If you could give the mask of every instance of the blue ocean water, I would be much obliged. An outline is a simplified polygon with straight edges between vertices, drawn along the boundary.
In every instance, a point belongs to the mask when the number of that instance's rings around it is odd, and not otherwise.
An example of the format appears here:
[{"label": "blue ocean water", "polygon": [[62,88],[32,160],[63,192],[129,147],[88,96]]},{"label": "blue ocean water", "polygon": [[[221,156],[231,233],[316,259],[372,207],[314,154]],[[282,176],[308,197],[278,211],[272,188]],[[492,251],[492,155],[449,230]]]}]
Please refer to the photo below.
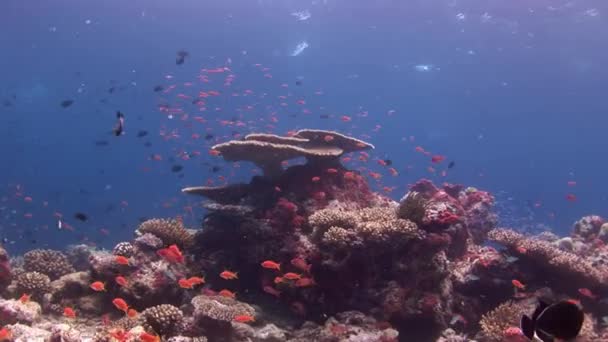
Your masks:
[{"label": "blue ocean water", "polygon": [[[228,163],[206,153],[213,144],[231,139],[234,133],[265,131],[280,133],[306,127],[338,130],[371,141],[376,147],[367,162],[355,165],[383,175],[375,188],[394,187],[389,196],[399,198],[411,183],[422,177],[486,189],[496,194],[503,223],[519,228],[541,226],[565,234],[580,216],[593,213],[606,216],[608,163],[604,159],[608,79],[606,42],[608,38],[607,5],[601,1],[316,1],[30,1],[7,0],[0,4],[1,40],[0,141],[4,157],[0,171],[0,234],[12,254],[39,247],[62,248],[71,243],[90,242],[106,247],[130,238],[140,218],[183,216],[187,224],[198,227],[204,211],[197,207],[198,199],[180,194],[183,186],[204,184],[209,179],[221,184],[220,176],[245,180],[251,175],[250,165],[234,171]],[[193,97],[212,89],[221,93],[208,99],[205,112],[177,94]],[[126,114],[125,134],[117,137],[110,132],[116,123],[116,110]],[[430,157],[415,151],[416,145],[447,158],[442,164],[432,165]],[[209,75],[210,84],[200,81],[201,69],[230,68],[221,75]],[[183,109],[189,116],[176,115],[171,119],[158,108],[162,105]],[[376,160],[390,159],[400,175],[393,177]],[[189,53],[183,65],[175,65],[176,52],[183,49]],[[235,75],[233,83],[224,85],[227,73]],[[66,109],[59,104],[67,99],[75,102]],[[86,222],[73,217],[79,212],[86,214]],[[171,172],[176,164],[184,167],[182,172]],[[199,124],[193,117],[202,116],[207,123]],[[186,161],[182,155],[201,152]]]}]

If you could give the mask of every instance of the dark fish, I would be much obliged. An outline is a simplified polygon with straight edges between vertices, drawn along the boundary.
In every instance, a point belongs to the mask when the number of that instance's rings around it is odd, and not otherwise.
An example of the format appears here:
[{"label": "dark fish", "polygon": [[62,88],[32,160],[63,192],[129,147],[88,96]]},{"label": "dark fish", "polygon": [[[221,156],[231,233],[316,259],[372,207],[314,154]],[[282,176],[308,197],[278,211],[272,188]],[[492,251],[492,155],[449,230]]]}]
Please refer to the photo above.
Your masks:
[{"label": "dark fish", "polygon": [[302,85],[302,81],[300,80],[296,80],[295,84],[298,86],[301,86]]},{"label": "dark fish", "polygon": [[111,203],[107,205],[104,211],[105,213],[109,213],[113,211],[114,210],[116,206],[113,204]]},{"label": "dark fish", "polygon": [[176,164],[172,166],[171,171],[175,173],[179,172],[183,170],[183,166],[179,165],[180,164]]},{"label": "dark fish", "polygon": [[36,239],[32,239],[30,242],[33,244],[36,244],[37,242],[37,240]]},{"label": "dark fish", "polygon": [[144,145],[146,147],[151,147],[152,146],[151,142],[145,142]]},{"label": "dark fish", "polygon": [[221,170],[221,167],[217,166],[213,166],[210,170],[212,171],[210,172],[216,173]]},{"label": "dark fish", "polygon": [[74,102],[73,100],[65,100],[60,103],[61,107],[66,108],[71,106]]},{"label": "dark fish", "polygon": [[184,174],[182,173],[180,173],[177,177],[180,179],[184,178]]},{"label": "dark fish", "polygon": [[214,138],[214,135],[212,134],[206,134],[204,138],[206,140],[210,140]]},{"label": "dark fish", "polygon": [[98,102],[106,104],[108,103],[108,100],[104,98],[105,99],[102,99]]},{"label": "dark fish", "polygon": [[91,193],[87,190],[82,188],[80,190],[79,188],[79,193],[83,195],[88,195]]},{"label": "dark fish", "polygon": [[144,137],[148,135],[148,132],[145,130],[141,130],[137,133],[137,137],[139,138]]},{"label": "dark fish", "polygon": [[387,166],[391,166],[393,162],[391,162],[393,161],[389,159],[385,159],[384,162]]},{"label": "dark fish", "polygon": [[319,117],[322,119],[328,119],[329,117],[329,115],[327,114],[321,114]]},{"label": "dark fish", "polygon": [[163,88],[165,87],[158,85],[154,87],[153,90],[155,92],[159,92],[165,89]]},{"label": "dark fish", "polygon": [[123,134],[124,124],[124,114],[119,111],[116,112],[117,123],[113,130],[115,136],[119,136]]},{"label": "dark fish", "polygon": [[95,140],[95,145],[98,146],[105,146],[109,145],[109,142],[105,140],[97,140],[96,142]]},{"label": "dark fish", "polygon": [[7,107],[11,107],[12,106],[12,102],[8,100],[4,100],[3,102],[3,106]]},{"label": "dark fish", "polygon": [[78,212],[74,214],[74,218],[78,219],[79,220],[84,222],[88,220],[88,216],[86,214],[79,212]]},{"label": "dark fish", "polygon": [[454,167],[455,166],[455,162],[453,161],[451,161],[448,165],[448,169],[450,169]]},{"label": "dark fish", "polygon": [[558,302],[550,305],[540,300],[531,318],[526,315],[522,316],[520,324],[521,330],[526,337],[531,340],[537,338],[545,342],[552,342],[556,339],[563,340],[571,340],[578,336],[584,320],[584,314],[580,307],[575,303],[567,300]]},{"label": "dark fish", "polygon": [[113,93],[115,91],[115,87],[110,87],[108,90],[109,93]]},{"label": "dark fish", "polygon": [[185,61],[186,57],[190,56],[188,52],[184,50],[181,50],[177,52],[176,63],[178,65],[182,65]]}]

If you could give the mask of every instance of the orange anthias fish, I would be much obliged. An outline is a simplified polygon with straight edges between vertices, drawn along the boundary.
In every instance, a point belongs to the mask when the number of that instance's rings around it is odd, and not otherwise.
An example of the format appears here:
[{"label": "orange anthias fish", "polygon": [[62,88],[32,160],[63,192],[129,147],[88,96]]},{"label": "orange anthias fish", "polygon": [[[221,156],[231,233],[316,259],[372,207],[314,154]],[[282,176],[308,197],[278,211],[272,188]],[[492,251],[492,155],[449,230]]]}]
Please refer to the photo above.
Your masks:
[{"label": "orange anthias fish", "polygon": [[188,289],[192,289],[193,287],[193,285],[188,279],[182,278],[178,280],[178,284],[181,288]]},{"label": "orange anthias fish", "polygon": [[248,323],[256,321],[254,317],[250,315],[245,314],[243,315],[239,315],[235,316],[233,320],[236,322],[243,323]]},{"label": "orange anthias fish", "polygon": [[121,329],[120,329],[109,332],[109,335],[120,342],[125,342],[129,339],[130,335],[129,333]]},{"label": "orange anthias fish", "polygon": [[8,329],[5,327],[1,329],[0,330],[0,341],[3,341],[12,339],[12,332]]},{"label": "orange anthias fish", "polygon": [[281,294],[281,291],[276,290],[276,289],[270,286],[264,286],[263,289],[263,291],[278,298]]},{"label": "orange anthias fish", "polygon": [[124,313],[128,313],[128,306],[125,300],[121,298],[114,298],[112,302],[115,307],[120,310],[126,312]]},{"label": "orange anthias fish", "polygon": [[236,294],[230,290],[224,289],[217,293],[221,296],[235,299],[236,298]]},{"label": "orange anthias fish", "polygon": [[205,279],[202,277],[197,277],[196,276],[188,278],[188,282],[195,286],[198,285],[204,284],[205,283]]},{"label": "orange anthias fish", "polygon": [[128,308],[127,315],[128,317],[133,318],[137,316],[138,312],[134,309],[130,308],[129,310]]},{"label": "orange anthias fish", "polygon": [[20,302],[24,304],[28,302],[29,301],[31,296],[27,294],[24,293],[19,299]]},{"label": "orange anthias fish", "polygon": [[261,266],[264,268],[270,269],[274,269],[280,271],[280,264],[274,261],[270,260],[267,260],[263,262],[262,261]]},{"label": "orange anthias fish", "polygon": [[580,294],[588,298],[592,299],[596,299],[598,297],[592,291],[587,288],[579,288],[578,291]]},{"label": "orange anthias fish", "polygon": [[123,256],[116,256],[115,260],[117,264],[122,265],[129,265],[129,259]]},{"label": "orange anthias fish", "polygon": [[220,273],[220,277],[226,280],[229,280],[238,279],[238,275],[237,273],[230,271],[226,270]]},{"label": "orange anthias fish", "polygon": [[298,280],[302,277],[300,275],[292,272],[289,272],[285,274],[284,273],[283,278],[290,280]]},{"label": "orange anthias fish", "polygon": [[310,273],[310,271],[311,265],[306,262],[303,258],[298,257],[291,259],[291,265],[292,265],[303,272]]},{"label": "orange anthias fish", "polygon": [[102,291],[106,291],[104,282],[98,281],[94,281],[90,286],[91,289],[98,292]]},{"label": "orange anthias fish", "polygon": [[116,276],[115,279],[116,283],[121,286],[127,286],[128,284],[127,279],[122,276]]},{"label": "orange anthias fish", "polygon": [[161,249],[157,251],[157,254],[170,262],[175,263],[183,263],[185,259],[181,251],[177,245],[173,244],[174,245],[171,245],[167,248]]},{"label": "orange anthias fish", "polygon": [[295,284],[296,287],[309,287],[315,285],[314,279],[310,278],[301,278],[297,280]]},{"label": "orange anthias fish", "polygon": [[76,314],[74,310],[70,307],[65,307],[64,310],[63,315],[66,317],[71,318],[75,318],[76,316]]},{"label": "orange anthias fish", "polygon": [[525,285],[518,280],[516,279],[512,280],[513,287],[514,285],[517,289],[524,290],[525,290]]},{"label": "orange anthias fish", "polygon": [[139,336],[139,339],[143,342],[160,342],[161,340],[159,336],[158,335],[154,335],[146,332],[142,332]]}]

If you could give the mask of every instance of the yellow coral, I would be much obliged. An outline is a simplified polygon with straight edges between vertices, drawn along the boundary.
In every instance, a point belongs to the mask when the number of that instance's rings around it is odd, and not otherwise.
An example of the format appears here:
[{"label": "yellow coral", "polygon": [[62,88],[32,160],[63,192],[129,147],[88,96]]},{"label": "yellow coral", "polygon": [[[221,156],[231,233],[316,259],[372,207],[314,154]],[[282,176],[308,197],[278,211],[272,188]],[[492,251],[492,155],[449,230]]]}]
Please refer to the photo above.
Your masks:
[{"label": "yellow coral", "polygon": [[180,221],[163,219],[151,219],[141,223],[138,229],[139,234],[151,233],[161,239],[165,245],[170,245],[175,244],[186,249],[194,244],[194,236],[183,225]]},{"label": "yellow coral", "polygon": [[483,315],[480,321],[480,325],[483,333],[487,340],[493,342],[499,342],[504,340],[505,336],[504,334],[507,328],[514,327],[518,327],[522,315],[526,309],[523,305],[509,301],[500,305],[494,309]]}]

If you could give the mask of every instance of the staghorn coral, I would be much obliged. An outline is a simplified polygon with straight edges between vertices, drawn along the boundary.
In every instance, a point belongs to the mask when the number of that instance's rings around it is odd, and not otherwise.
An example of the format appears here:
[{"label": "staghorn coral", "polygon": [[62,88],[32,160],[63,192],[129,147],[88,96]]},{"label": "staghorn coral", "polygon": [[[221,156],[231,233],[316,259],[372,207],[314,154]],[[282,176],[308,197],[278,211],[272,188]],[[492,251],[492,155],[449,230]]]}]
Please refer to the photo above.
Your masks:
[{"label": "staghorn coral", "polygon": [[521,234],[509,229],[494,229],[488,233],[488,238],[493,241],[497,242],[508,247],[515,253],[526,256],[535,263],[545,267],[549,268],[555,272],[577,277],[592,285],[604,286],[608,280],[608,269],[595,267],[591,262],[575,254],[561,250],[549,242],[528,238]]},{"label": "staghorn coral", "polygon": [[179,333],[177,329],[183,319],[183,312],[178,308],[169,304],[163,304],[155,306],[146,309],[140,313],[138,320],[145,330],[150,332],[153,331],[162,336],[173,335]]},{"label": "staghorn coral", "polygon": [[524,305],[510,301],[508,301],[500,305],[482,316],[480,323],[483,335],[487,341],[496,342],[502,342],[505,338],[505,332],[508,328],[520,326],[519,325],[522,313],[526,312],[527,307]]},{"label": "staghorn coral", "polygon": [[194,241],[193,235],[187,230],[185,228],[181,222],[176,220],[156,219],[150,219],[140,224],[139,228],[137,230],[137,235],[143,235],[147,233],[150,233],[156,236],[162,240],[164,244],[169,245],[175,244],[183,248],[187,248],[193,245]]},{"label": "staghorn coral", "polygon": [[65,255],[59,251],[40,249],[35,249],[24,254],[24,269],[29,272],[39,272],[49,276],[51,280],[57,279],[63,275],[74,272],[75,271]]},{"label": "staghorn coral", "polygon": [[135,250],[133,245],[129,242],[119,242],[113,249],[112,254],[117,255],[123,256],[128,258],[134,255],[135,254]]},{"label": "staghorn coral", "polygon": [[37,297],[49,291],[50,289],[50,278],[46,275],[42,273],[33,271],[35,272],[28,272],[20,274],[16,278],[16,282],[17,288],[20,293],[24,293],[33,295]]}]

